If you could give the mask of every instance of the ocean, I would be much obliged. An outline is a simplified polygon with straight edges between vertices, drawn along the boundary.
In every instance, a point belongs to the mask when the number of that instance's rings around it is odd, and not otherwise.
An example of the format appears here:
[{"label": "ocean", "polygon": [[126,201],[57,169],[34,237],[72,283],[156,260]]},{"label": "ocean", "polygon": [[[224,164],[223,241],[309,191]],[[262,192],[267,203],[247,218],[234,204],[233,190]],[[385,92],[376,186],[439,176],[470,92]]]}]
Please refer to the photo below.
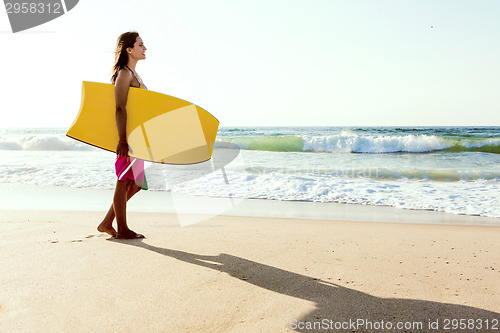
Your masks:
[{"label": "ocean", "polygon": [[[214,197],[251,198],[274,200],[349,203],[380,206],[390,206],[405,209],[440,211],[449,213],[493,217],[500,217],[500,127],[234,127],[219,128],[212,161],[190,166],[177,166],[147,163],[146,174],[150,190]],[[115,155],[71,139],[65,136],[66,128],[0,128],[0,149],[2,156],[0,163],[0,183],[25,184],[75,188],[113,189],[116,181],[114,166]],[[227,154],[232,157],[224,164],[219,163],[218,157]]]}]

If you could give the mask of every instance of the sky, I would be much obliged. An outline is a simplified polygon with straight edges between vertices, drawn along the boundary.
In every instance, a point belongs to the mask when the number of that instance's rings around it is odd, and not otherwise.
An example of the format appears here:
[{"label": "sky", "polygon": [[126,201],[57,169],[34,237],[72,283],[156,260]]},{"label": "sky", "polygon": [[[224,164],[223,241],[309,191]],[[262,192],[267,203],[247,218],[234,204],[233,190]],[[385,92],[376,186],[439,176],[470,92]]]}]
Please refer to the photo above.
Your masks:
[{"label": "sky", "polygon": [[147,47],[146,59],[138,62],[136,69],[149,89],[190,101],[212,113],[223,127],[258,126],[500,126],[500,1],[496,0],[341,0],[80,0],[77,6],[61,17],[24,32],[12,33],[5,10],[0,15],[1,66],[0,73],[0,127],[69,127],[79,111],[82,81],[109,82],[117,37],[125,31],[138,31]]}]

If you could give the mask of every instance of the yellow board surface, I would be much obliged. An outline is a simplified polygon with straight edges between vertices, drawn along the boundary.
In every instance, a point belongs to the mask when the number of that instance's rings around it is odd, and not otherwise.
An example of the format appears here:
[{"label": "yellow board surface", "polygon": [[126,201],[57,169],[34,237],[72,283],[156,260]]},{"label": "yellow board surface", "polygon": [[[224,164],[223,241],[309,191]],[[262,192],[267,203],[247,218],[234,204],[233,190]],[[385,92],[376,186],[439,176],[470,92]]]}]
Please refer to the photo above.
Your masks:
[{"label": "yellow board surface", "polygon": [[[139,159],[155,162],[171,164],[190,164],[202,162],[211,158],[218,127],[219,121],[209,113],[200,107],[186,101],[167,95],[143,89],[131,87],[129,90],[126,109],[127,113],[127,140],[130,147],[129,155]],[[114,85],[109,84],[84,81],[82,85],[82,98],[79,113],[66,135],[72,138],[103,149],[115,152],[119,140],[115,116],[116,108],[114,90]]]}]

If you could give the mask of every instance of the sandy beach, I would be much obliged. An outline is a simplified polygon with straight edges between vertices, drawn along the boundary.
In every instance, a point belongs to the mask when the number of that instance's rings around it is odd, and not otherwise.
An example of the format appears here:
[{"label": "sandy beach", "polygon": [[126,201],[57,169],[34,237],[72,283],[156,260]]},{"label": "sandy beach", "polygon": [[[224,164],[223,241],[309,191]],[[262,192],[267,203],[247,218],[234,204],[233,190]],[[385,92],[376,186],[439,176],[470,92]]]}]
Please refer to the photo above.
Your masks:
[{"label": "sandy beach", "polygon": [[94,230],[104,212],[5,210],[0,214],[0,254],[4,269],[0,275],[0,332],[193,332],[380,331],[437,332],[452,328],[452,319],[464,319],[469,326],[465,331],[498,331],[500,323],[500,296],[499,227],[442,225],[389,223],[226,216],[196,216],[201,222],[185,227],[180,227],[178,215],[165,213],[129,213],[129,226],[147,237],[143,240],[116,240]]}]

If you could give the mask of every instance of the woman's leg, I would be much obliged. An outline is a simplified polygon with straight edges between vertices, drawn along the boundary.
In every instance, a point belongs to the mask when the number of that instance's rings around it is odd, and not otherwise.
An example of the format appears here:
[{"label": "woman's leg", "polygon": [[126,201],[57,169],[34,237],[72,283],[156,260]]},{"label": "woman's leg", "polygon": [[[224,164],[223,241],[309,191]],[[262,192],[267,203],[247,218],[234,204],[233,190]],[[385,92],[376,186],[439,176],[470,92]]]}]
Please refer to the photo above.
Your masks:
[{"label": "woman's leg", "polygon": [[117,184],[113,200],[113,206],[117,222],[117,232],[116,237],[124,239],[139,238],[144,238],[144,236],[136,233],[128,228],[126,217],[126,211],[127,193],[132,186],[132,192],[136,192],[140,189],[134,181],[128,179],[124,181],[117,181]]},{"label": "woman's leg", "polygon": [[[107,233],[111,235],[112,236],[116,236],[117,232],[116,231],[113,227],[112,224],[115,217],[114,205],[112,202],[111,206],[102,222],[101,223],[97,228],[98,231]],[[127,196],[126,201],[130,200],[135,194],[141,190],[141,189],[135,182],[129,186],[127,192]]]}]

